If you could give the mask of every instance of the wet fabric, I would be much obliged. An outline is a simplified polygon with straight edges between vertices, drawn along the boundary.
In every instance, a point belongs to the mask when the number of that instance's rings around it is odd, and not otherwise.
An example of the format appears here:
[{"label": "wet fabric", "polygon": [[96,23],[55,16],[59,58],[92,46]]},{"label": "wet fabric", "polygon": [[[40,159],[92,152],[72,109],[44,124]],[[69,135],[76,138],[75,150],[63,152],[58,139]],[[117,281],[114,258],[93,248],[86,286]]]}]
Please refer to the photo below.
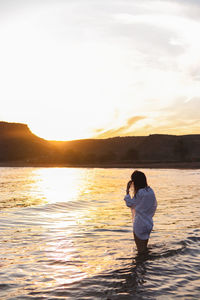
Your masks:
[{"label": "wet fabric", "polygon": [[153,228],[153,217],[155,213],[157,206],[157,201],[153,189],[149,187],[139,189],[135,196],[132,199],[129,194],[125,196],[124,200],[125,200],[127,206],[134,209],[135,210],[135,214],[133,222],[133,230],[138,238],[142,240],[144,240],[148,239]]}]

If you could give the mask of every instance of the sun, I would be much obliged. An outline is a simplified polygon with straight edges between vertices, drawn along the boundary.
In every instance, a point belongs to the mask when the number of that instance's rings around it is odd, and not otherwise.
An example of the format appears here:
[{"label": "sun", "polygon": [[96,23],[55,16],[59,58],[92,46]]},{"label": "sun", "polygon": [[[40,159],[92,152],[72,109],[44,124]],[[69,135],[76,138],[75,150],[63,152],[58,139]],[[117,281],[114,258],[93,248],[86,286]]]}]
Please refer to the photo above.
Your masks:
[{"label": "sun", "polygon": [[57,113],[51,110],[45,112],[41,110],[40,114],[37,114],[37,116],[33,116],[32,119],[27,122],[30,129],[34,134],[42,138],[49,140],[74,140],[81,139],[94,138],[96,134],[98,128],[107,128],[112,121],[112,116],[113,114],[107,104],[107,110],[101,102],[101,107],[94,103],[90,103],[89,100],[84,102],[84,105],[78,103],[74,101],[71,103],[65,103],[60,110],[59,113]]},{"label": "sun", "polygon": [[59,124],[55,124],[55,126],[54,126],[50,123],[47,122],[46,124],[35,124],[29,125],[30,130],[36,135],[47,140],[55,140],[59,141],[70,140],[83,139],[91,137],[92,132],[85,130],[85,131],[80,128],[79,128],[72,126],[75,124],[71,123],[68,123],[62,126]]}]

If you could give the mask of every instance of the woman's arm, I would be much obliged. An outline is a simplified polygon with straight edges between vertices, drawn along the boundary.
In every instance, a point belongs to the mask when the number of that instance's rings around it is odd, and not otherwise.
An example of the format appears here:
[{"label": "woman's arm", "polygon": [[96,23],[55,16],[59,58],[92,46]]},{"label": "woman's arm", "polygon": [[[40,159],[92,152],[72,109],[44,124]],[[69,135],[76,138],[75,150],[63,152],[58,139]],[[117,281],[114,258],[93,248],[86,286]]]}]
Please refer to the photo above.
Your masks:
[{"label": "woman's arm", "polygon": [[129,191],[131,186],[133,182],[131,180],[127,183],[126,194],[129,195]]},{"label": "woman's arm", "polygon": [[136,200],[135,195],[132,199],[129,193],[130,187],[133,182],[131,181],[130,180],[127,184],[126,195],[124,199],[126,203],[127,206],[133,208],[134,208],[135,204],[136,204]]},{"label": "woman's arm", "polygon": [[134,208],[136,204],[136,200],[135,195],[132,199],[131,196],[129,194],[125,196],[124,199],[126,203],[127,206],[131,208]]}]

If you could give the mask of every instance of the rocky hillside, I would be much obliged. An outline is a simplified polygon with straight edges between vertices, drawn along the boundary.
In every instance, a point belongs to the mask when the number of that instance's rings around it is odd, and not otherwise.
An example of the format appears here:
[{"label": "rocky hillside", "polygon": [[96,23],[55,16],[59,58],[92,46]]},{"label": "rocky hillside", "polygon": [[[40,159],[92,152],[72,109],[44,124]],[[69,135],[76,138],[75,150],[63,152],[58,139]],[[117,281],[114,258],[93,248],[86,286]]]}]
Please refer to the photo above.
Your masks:
[{"label": "rocky hillside", "polygon": [[15,123],[0,122],[0,162],[18,161],[48,163],[68,163],[73,164],[96,163],[107,163],[158,162],[195,162],[200,161],[200,135],[186,135],[182,136],[166,135],[155,135],[134,137],[118,137],[106,139],[92,139],[69,141],[63,142],[47,141],[38,137],[31,132],[27,125]]},{"label": "rocky hillside", "polygon": [[77,160],[82,160],[86,162],[109,162],[113,161],[122,162],[175,162],[196,161],[200,161],[200,135],[187,135],[183,136],[163,135],[149,135],[151,136],[129,137],[120,137],[105,139],[94,139],[63,142],[57,144],[68,159],[72,162]]},{"label": "rocky hillside", "polygon": [[52,153],[52,146],[46,141],[38,137],[32,133],[26,124],[4,122],[0,122],[0,161],[15,161],[20,160],[25,161],[43,159],[45,160],[46,157]]}]

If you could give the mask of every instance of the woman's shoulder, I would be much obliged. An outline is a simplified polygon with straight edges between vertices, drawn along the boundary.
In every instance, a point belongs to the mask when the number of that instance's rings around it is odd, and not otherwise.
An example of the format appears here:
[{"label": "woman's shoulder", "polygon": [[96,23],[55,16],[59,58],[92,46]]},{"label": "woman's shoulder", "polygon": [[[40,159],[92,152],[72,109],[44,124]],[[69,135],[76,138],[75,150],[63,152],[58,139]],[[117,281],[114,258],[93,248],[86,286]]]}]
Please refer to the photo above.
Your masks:
[{"label": "woman's shoulder", "polygon": [[147,186],[147,187],[139,189],[137,194],[140,196],[142,196],[148,194],[154,194],[154,193],[153,189],[149,186]]}]

